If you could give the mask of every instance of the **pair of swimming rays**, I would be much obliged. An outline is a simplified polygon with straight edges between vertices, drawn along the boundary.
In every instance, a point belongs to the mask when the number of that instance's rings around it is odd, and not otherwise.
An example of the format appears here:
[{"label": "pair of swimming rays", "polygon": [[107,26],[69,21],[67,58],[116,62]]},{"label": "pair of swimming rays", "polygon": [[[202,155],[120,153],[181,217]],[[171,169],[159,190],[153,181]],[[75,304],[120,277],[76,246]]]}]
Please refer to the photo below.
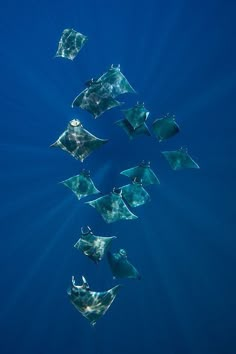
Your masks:
[{"label": "pair of swimming rays", "polygon": [[[148,193],[143,186],[160,183],[157,177],[153,171],[150,167],[150,163],[145,163],[144,160],[141,164],[135,167],[122,171],[121,174],[130,178],[132,183],[126,185],[119,188],[114,188],[111,193],[86,203],[95,208],[101,215],[106,223],[111,223],[115,222],[119,220],[133,220],[139,218],[134,214],[132,213],[128,207],[137,207],[142,205],[150,201],[150,197]],[[126,202],[128,205],[127,207]]]},{"label": "pair of swimming rays", "polygon": [[[80,251],[94,262],[97,263],[101,261],[107,252],[107,260],[114,278],[129,278],[140,279],[141,277],[137,269],[128,261],[126,250],[121,249],[117,252],[113,253],[108,250],[112,241],[117,238],[114,236],[107,237],[94,235],[90,227],[88,225],[86,230],[81,229],[81,236],[74,246],[74,247]],[[83,284],[79,286],[75,284],[74,277],[72,277],[72,282],[70,287],[68,290],[68,294],[72,303],[81,314],[88,319],[93,326],[99,318],[104,315],[114,300],[121,286],[117,285],[109,290],[102,292],[91,291],[85,278],[82,277]]]},{"label": "pair of swimming rays", "polygon": [[[125,176],[131,178],[131,184],[115,189],[109,194],[88,202],[87,203],[98,211],[106,222],[110,223],[123,219],[129,220],[138,218],[128,209],[125,202],[131,207],[136,207],[144,204],[150,200],[150,196],[143,187],[150,184],[158,184],[159,180],[151,169],[149,164],[142,162],[140,165],[121,172]],[[115,67],[111,65],[110,69],[98,78],[89,80],[86,84],[86,88],[73,100],[72,107],[79,107],[89,112],[96,118],[106,111],[123,104],[115,99],[118,96],[125,93],[135,93],[135,91],[120,70],[120,66]],[[106,256],[114,278],[133,278],[140,279],[140,275],[136,268],[128,261],[126,251],[122,249],[115,253],[110,253],[109,248],[112,242],[116,237],[95,236],[88,225],[87,230],[81,229],[81,236],[74,246],[97,264]],[[91,290],[85,278],[82,275],[82,285],[76,285],[74,277],[68,290],[68,294],[72,303],[89,321],[93,325],[108,309],[114,300],[121,286],[118,285],[104,292],[96,292]],[[98,138],[85,129],[79,120],[73,119],[69,123],[67,128],[52,146],[60,148],[82,162],[96,149],[108,142],[108,140]],[[149,113],[143,104],[138,103],[134,106],[123,111],[125,118],[115,123],[122,128],[131,139],[141,135],[151,135],[146,123]],[[88,39],[86,36],[72,29],[65,29],[62,34],[55,57],[63,57],[73,61]],[[80,174],[61,182],[75,193],[79,200],[87,196],[100,193],[91,179],[89,171],[83,170]],[[154,134],[160,142],[176,135],[180,130],[174,116],[168,115],[156,120],[152,124]],[[182,148],[174,151],[163,151],[162,153],[174,171],[186,168],[199,168],[198,164],[191,158],[186,149]]]},{"label": "pair of swimming rays", "polygon": [[135,93],[135,91],[121,71],[120,69],[120,65],[116,66],[111,65],[107,72],[97,79],[93,79],[93,78],[86,83],[86,88],[74,99],[72,103],[72,107],[79,107],[87,111],[95,117],[93,118],[97,118],[105,112],[115,107],[120,106],[124,103],[117,101],[116,97],[123,94],[128,93]]},{"label": "pair of swimming rays", "polygon": [[90,227],[87,225],[87,229],[81,228],[81,234],[79,240],[75,243],[74,247],[81,252],[95,263],[98,264],[104,257],[106,253],[107,255],[108,262],[112,272],[114,278],[133,278],[140,279],[141,277],[139,273],[135,267],[128,261],[127,253],[124,249],[120,249],[117,253],[110,253],[109,249],[113,240],[117,238],[116,236],[111,236],[107,237],[94,235]]},{"label": "pair of swimming rays", "polygon": [[[141,277],[136,268],[129,262],[126,251],[122,249],[115,253],[113,253],[108,250],[111,245],[111,242],[117,237],[113,236],[107,237],[94,235],[90,227],[87,225],[87,229],[81,228],[81,236],[74,246],[74,247],[82,252],[86,256],[96,263],[100,262],[107,253],[107,260],[114,278],[129,278],[140,279]],[[82,285],[76,285],[75,282],[74,277],[72,277],[72,282],[67,292],[73,305],[83,316],[87,318],[93,326],[99,318],[104,315],[114,300],[121,286],[122,285],[117,285],[109,290],[102,292],[91,291],[86,279],[82,275]]]},{"label": "pair of swimming rays", "polygon": [[[131,140],[138,136],[144,135],[151,136],[151,134],[146,122],[150,112],[145,108],[144,103],[138,103],[133,107],[123,111],[125,118],[116,122],[116,124],[122,128]],[[160,142],[164,140],[168,139],[176,135],[181,130],[175,119],[175,115],[172,115],[168,113],[161,118],[155,120],[152,124],[152,129],[155,136]]]}]

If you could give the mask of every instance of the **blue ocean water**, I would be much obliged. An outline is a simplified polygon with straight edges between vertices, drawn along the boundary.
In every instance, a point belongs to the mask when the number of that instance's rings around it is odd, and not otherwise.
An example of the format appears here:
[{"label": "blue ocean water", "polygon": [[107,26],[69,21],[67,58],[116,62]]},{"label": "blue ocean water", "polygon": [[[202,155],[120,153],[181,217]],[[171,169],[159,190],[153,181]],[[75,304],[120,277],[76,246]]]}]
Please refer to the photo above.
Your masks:
[{"label": "blue ocean water", "polygon": [[[236,84],[235,13],[236,7],[233,1],[150,0],[142,1],[75,0],[55,2],[26,0],[6,2],[1,5],[0,19],[1,35],[1,142],[1,255],[0,354],[30,353],[135,354],[139,353],[184,354],[232,354],[236,352],[235,333],[236,319],[235,250],[235,175],[235,88]],[[153,137],[140,137],[132,141],[113,123],[123,117],[120,108],[111,110],[96,120],[85,111],[71,107],[71,102],[84,87],[84,82],[105,72],[112,63],[121,65],[122,70],[138,94],[121,96],[125,108],[129,108],[139,100],[150,110],[149,125],[157,118],[168,112],[174,113],[181,128],[180,134],[161,144]],[[113,280],[106,261],[96,265],[73,248],[82,225],[90,225],[96,234],[117,236],[113,249],[125,248],[131,260],[141,273],[143,279],[120,281],[123,287],[108,312],[92,327],[69,302],[66,291],[74,274],[78,280],[84,274],[93,290],[105,290],[120,282]],[[128,183],[127,179],[119,174],[122,170],[137,165],[142,159],[151,161],[151,166],[161,181],[160,186],[149,186],[151,202],[135,210],[137,221],[123,221],[107,225],[95,210],[81,202],[58,182],[77,174],[84,168],[90,169],[96,186],[105,194],[113,188]],[[61,151],[48,148],[65,129],[71,118],[80,118],[86,128],[99,137],[109,139],[109,143],[89,156],[83,164]],[[54,57],[62,31],[69,26],[88,36],[88,41],[74,61]],[[159,152],[186,146],[201,168],[197,170],[172,171]]]}]

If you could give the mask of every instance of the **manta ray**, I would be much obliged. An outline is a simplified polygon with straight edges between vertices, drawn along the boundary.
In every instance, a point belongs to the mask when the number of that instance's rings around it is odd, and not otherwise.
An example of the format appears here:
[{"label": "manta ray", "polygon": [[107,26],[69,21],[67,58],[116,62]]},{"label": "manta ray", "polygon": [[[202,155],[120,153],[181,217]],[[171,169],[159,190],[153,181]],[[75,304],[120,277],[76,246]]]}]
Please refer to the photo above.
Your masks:
[{"label": "manta ray", "polygon": [[91,178],[90,177],[90,171],[83,169],[81,173],[78,175],[71,177],[68,179],[61,182],[59,182],[63,184],[67,187],[77,196],[78,200],[87,196],[95,194],[100,193],[100,192],[95,186]]},{"label": "manta ray", "polygon": [[105,222],[110,223],[118,221],[123,219],[128,220],[137,219],[137,216],[132,213],[128,208],[124,202],[122,198],[122,190],[120,189],[116,189],[114,188],[112,192],[109,194],[101,197],[95,200],[90,201],[85,203],[95,208],[101,215],[105,221]]},{"label": "manta ray", "polygon": [[179,125],[176,123],[174,115],[167,114],[167,115],[162,118],[155,120],[152,125],[153,130],[156,137],[158,138],[159,142],[170,138],[176,135],[180,130]]},{"label": "manta ray", "polygon": [[82,251],[84,255],[88,257],[96,263],[97,263],[102,260],[103,257],[106,252],[110,246],[112,241],[117,238],[114,236],[107,237],[99,236],[95,236],[89,226],[87,226],[87,231],[83,228],[81,228],[81,235],[79,239],[74,246],[77,249]]},{"label": "manta ray", "polygon": [[199,166],[192,158],[188,153],[186,148],[182,148],[182,146],[179,150],[171,151],[166,151],[162,152],[162,153],[170,165],[173,170],[179,170],[189,168],[197,169],[201,168]]},{"label": "manta ray", "polygon": [[124,249],[120,249],[117,253],[112,253],[108,250],[107,256],[108,262],[109,264],[114,278],[130,278],[141,279],[141,277],[139,273],[135,267],[128,261],[126,252]]},{"label": "manta ray", "polygon": [[83,127],[81,123],[78,119],[72,119],[69,123],[66,131],[62,133],[55,143],[52,144],[51,147],[58,147],[72,155],[75,159],[79,159],[82,163],[85,158],[89,156],[92,152],[107,142],[108,140],[98,138],[89,132],[85,129]]},{"label": "manta ray", "polygon": [[132,207],[137,207],[142,205],[150,201],[150,196],[146,190],[142,187],[142,183],[136,180],[138,179],[136,178],[135,177],[131,184],[126,185],[119,188],[122,190],[122,196],[125,201]]},{"label": "manta ray", "polygon": [[76,285],[75,282],[74,276],[72,276],[72,280],[71,285],[67,292],[71,302],[78,311],[86,318],[87,318],[90,324],[94,326],[99,318],[104,315],[111,305],[115,298],[121,286],[117,285],[109,290],[102,292],[96,292],[91,290],[84,276],[82,276],[82,285]]},{"label": "manta ray", "polygon": [[130,139],[134,139],[136,137],[144,135],[149,136],[151,135],[147,125],[145,124],[147,123],[142,123],[141,125],[136,128],[133,128],[133,127],[127,119],[123,119],[116,122],[115,123],[115,124],[121,127],[129,137]]},{"label": "manta ray", "polygon": [[86,83],[86,89],[81,92],[72,102],[72,107],[79,107],[87,111],[97,118],[101,115],[106,111],[123,104],[115,99],[117,96],[126,93],[135,93],[135,91],[129,83],[125,76],[122,73],[119,65],[116,67],[112,65],[109,70],[97,79],[93,79],[93,78]]},{"label": "manta ray", "polygon": [[59,42],[58,48],[55,56],[57,57],[61,57],[73,60],[77,55],[87,40],[88,38],[84,35],[78,32],[73,29],[65,29],[63,32]]},{"label": "manta ray", "polygon": [[134,129],[138,128],[139,127],[144,124],[148,117],[150,112],[145,108],[144,103],[141,103],[137,102],[137,104],[133,107],[126,110],[123,110],[125,117]]},{"label": "manta ray", "polygon": [[137,181],[142,181],[142,185],[159,184],[161,184],[160,183],[157,177],[153,171],[150,167],[150,162],[148,162],[142,161],[138,166],[122,171],[120,174],[124,175],[132,179],[133,181],[136,177]]}]

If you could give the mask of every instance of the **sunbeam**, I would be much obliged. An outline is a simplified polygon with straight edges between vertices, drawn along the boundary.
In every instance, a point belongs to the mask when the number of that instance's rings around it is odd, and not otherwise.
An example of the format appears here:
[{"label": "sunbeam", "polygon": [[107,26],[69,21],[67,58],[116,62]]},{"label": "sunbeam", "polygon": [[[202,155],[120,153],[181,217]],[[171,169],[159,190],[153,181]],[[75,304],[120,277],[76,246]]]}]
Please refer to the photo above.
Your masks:
[{"label": "sunbeam", "polygon": [[[43,252],[34,262],[30,267],[28,271],[21,280],[20,284],[18,284],[17,290],[8,297],[9,303],[4,305],[4,309],[1,312],[1,316],[3,320],[8,313],[8,311],[12,310],[15,305],[16,307],[22,297],[25,296],[28,289],[33,278],[37,278],[37,274],[41,271],[41,266],[46,260],[50,255],[52,251],[61,240],[64,235],[64,233],[76,213],[76,210],[74,210],[64,218],[62,223],[58,224],[57,230],[53,236],[51,240],[49,240]],[[53,210],[50,216],[50,214],[45,218],[45,222],[50,220],[53,215],[54,219],[56,216],[61,214],[61,206],[56,211]]]}]

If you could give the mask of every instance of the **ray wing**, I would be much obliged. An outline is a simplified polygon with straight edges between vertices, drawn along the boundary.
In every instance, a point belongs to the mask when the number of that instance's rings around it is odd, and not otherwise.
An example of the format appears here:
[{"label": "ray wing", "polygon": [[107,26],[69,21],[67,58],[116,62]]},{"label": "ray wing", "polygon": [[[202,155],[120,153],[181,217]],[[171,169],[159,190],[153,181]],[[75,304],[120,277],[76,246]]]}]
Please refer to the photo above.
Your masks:
[{"label": "ray wing", "polygon": [[109,91],[111,96],[115,97],[121,94],[128,93],[136,93],[126,78],[122,73],[119,66],[117,67],[112,67],[96,81],[101,82],[102,82],[103,86],[106,87],[107,91]]},{"label": "ray wing", "polygon": [[115,236],[109,237],[96,236],[91,233],[87,234],[82,234],[80,238],[76,243],[74,246],[75,248],[80,250],[87,256],[97,264],[100,260],[101,261],[109,247],[110,247],[112,240],[116,238]]},{"label": "ray wing", "polygon": [[125,110],[123,110],[125,117],[129,122],[134,129],[135,129],[142,125],[147,120],[149,113],[143,104],[139,104],[139,103],[133,107],[129,109]]},{"label": "ray wing", "polygon": [[144,123],[135,129],[133,127],[129,122],[127,119],[123,119],[118,121],[114,124],[116,124],[122,128],[124,128],[123,129],[129,137],[131,139],[141,135],[145,135],[149,136],[151,135],[147,126],[146,123]]},{"label": "ray wing", "polygon": [[108,94],[104,87],[103,87],[99,84],[100,85],[95,84],[81,92],[74,100],[72,104],[72,108],[76,106],[87,111],[92,114],[95,118],[97,118],[106,111],[121,105],[124,104],[116,100]]},{"label": "ray wing", "polygon": [[124,185],[126,186],[121,187],[122,193],[122,195],[126,202],[132,207],[137,207],[142,205],[149,201],[150,201],[150,196],[147,191],[143,188],[141,184],[135,183],[131,183],[133,184]]},{"label": "ray wing", "polygon": [[156,184],[160,184],[159,180],[153,171],[150,167],[150,164],[141,163],[140,165],[123,171],[120,174],[124,175],[132,179],[133,180],[136,178],[143,183],[141,184],[143,185]]}]

